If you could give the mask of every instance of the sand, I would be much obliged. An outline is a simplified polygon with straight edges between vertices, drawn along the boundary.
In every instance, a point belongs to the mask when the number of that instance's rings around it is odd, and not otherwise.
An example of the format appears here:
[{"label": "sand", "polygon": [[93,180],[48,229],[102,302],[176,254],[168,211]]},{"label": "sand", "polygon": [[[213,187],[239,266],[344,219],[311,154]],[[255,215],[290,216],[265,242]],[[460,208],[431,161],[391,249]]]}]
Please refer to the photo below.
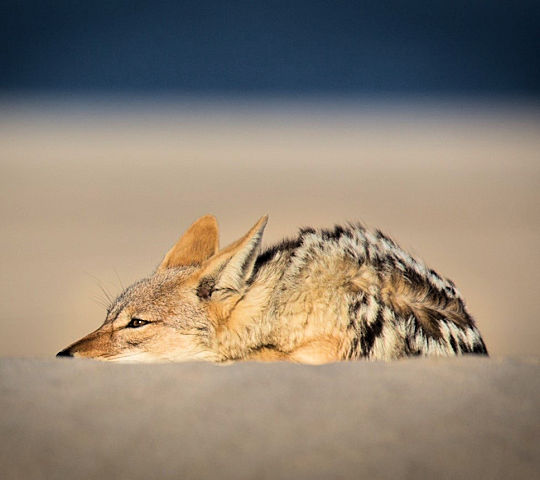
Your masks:
[{"label": "sand", "polygon": [[534,479],[540,470],[540,362],[532,359],[511,359],[457,358],[440,360],[415,359],[386,363],[343,363],[315,367],[286,364],[245,363],[226,367],[207,364],[120,365],[84,360],[60,359],[56,360],[6,359],[0,360],[0,463],[4,480],[81,478],[88,479],[204,479],[416,479],[421,478],[458,479]]}]

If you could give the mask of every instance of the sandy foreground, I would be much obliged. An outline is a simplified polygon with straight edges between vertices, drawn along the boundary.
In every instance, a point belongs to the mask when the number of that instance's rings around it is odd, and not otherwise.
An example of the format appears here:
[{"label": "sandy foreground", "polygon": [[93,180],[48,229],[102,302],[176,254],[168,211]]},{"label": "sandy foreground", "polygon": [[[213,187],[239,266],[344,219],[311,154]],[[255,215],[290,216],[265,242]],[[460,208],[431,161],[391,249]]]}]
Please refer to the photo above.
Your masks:
[{"label": "sandy foreground", "polygon": [[468,358],[450,359],[414,359],[385,364],[362,362],[311,367],[289,364],[264,364],[248,363],[226,366],[203,364],[117,365],[85,360],[60,359],[48,361],[25,359],[1,359],[0,364],[0,461],[3,479],[109,478],[144,479],[215,479],[408,479],[429,478],[452,479],[536,479],[540,468],[540,369],[539,359]]}]

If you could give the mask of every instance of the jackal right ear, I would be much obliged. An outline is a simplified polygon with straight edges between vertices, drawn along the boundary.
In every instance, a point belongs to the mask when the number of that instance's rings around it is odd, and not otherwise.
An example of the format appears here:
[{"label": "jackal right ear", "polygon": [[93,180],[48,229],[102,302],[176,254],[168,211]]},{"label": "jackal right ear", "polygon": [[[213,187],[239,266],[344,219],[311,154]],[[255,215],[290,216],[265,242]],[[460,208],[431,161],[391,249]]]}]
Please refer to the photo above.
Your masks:
[{"label": "jackal right ear", "polygon": [[222,250],[203,265],[201,276],[202,282],[200,288],[200,296],[204,297],[208,296],[207,290],[214,288],[239,293],[251,275],[253,271],[261,242],[263,232],[269,217],[264,216],[241,238]]},{"label": "jackal right ear", "polygon": [[212,256],[218,251],[219,243],[218,227],[216,218],[212,215],[205,215],[193,223],[189,228],[165,256],[157,270],[162,271],[171,268],[182,266],[201,264]]}]

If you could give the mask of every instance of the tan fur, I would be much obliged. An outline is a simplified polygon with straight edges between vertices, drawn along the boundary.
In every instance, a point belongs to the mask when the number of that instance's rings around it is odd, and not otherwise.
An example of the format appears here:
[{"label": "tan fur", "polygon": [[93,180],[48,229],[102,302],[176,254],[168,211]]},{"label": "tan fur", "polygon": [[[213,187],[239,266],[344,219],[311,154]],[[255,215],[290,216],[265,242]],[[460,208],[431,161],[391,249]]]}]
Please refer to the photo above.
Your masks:
[{"label": "tan fur", "polygon": [[219,248],[219,241],[217,221],[213,215],[206,215],[194,222],[191,226],[169,251],[164,258],[159,267],[160,270],[193,264],[200,264],[215,254]]},{"label": "tan fur", "polygon": [[167,361],[206,360],[218,362],[245,360],[271,361],[282,360],[315,364],[358,358],[390,359],[413,354],[451,355],[470,352],[485,353],[485,347],[453,284],[409,256],[382,234],[375,235],[358,226],[336,227],[335,232],[306,230],[297,241],[275,248],[258,257],[262,234],[268,218],[264,216],[241,238],[222,250],[218,250],[218,234],[216,218],[208,214],[194,223],[167,254],[154,274],[126,289],[110,308],[103,326],[58,354],[120,361]]},{"label": "tan fur", "polygon": [[343,360],[339,353],[340,339],[331,337],[321,337],[308,342],[299,346],[289,353],[289,360],[301,363],[312,364],[321,364]]},{"label": "tan fur", "polygon": [[404,316],[408,316],[412,314],[419,320],[424,329],[434,336],[440,338],[441,334],[436,321],[440,317],[444,315],[448,320],[462,327],[466,326],[465,318],[463,314],[463,307],[457,299],[445,299],[442,301],[431,295],[427,287],[416,288],[403,277],[396,275],[392,275],[383,281],[381,295],[384,302],[393,307],[395,311]]}]

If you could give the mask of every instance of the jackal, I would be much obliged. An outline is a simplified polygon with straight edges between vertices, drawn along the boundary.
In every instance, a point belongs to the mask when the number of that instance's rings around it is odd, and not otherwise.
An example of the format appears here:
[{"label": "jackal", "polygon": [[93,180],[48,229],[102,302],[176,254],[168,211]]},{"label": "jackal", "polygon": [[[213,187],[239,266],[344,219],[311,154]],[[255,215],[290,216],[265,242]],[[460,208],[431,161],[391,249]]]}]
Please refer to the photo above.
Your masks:
[{"label": "jackal", "polygon": [[259,252],[267,217],[263,217],[241,238],[222,250],[218,249],[218,226],[214,216],[208,215],[196,221],[169,251],[153,274],[127,288],[108,309],[105,321],[100,328],[60,352],[57,356],[91,357],[96,359],[139,362],[204,360],[216,362],[247,360],[275,361],[282,360],[313,364],[356,359],[387,360],[410,356],[450,356],[470,353],[487,355],[486,347],[454,284],[409,255],[380,231],[371,231],[358,224],[349,224],[328,230],[304,228],[294,240],[288,240]]}]

